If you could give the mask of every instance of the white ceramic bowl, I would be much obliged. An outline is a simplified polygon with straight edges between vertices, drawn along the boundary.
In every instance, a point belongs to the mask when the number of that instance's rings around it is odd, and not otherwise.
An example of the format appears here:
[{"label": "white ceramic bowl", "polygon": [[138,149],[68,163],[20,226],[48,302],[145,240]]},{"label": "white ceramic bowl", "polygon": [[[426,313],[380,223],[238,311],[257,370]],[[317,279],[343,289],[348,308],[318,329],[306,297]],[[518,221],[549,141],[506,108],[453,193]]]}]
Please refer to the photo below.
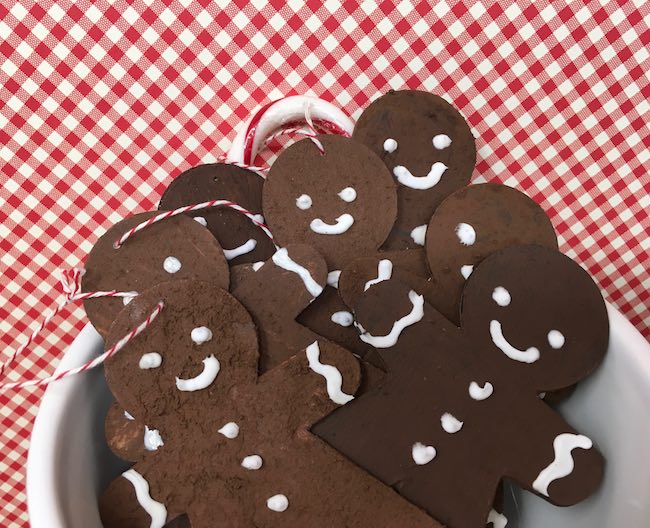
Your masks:
[{"label": "white ceramic bowl", "polygon": [[[611,332],[609,351],[604,364],[589,380],[580,384],[574,395],[561,408],[562,413],[579,430],[595,440],[607,459],[605,481],[597,494],[579,505],[569,508],[556,508],[529,493],[513,490],[507,514],[509,519],[508,528],[650,528],[650,421],[646,418],[650,404],[650,346],[626,319],[609,306]],[[42,402],[33,431],[27,469],[27,494],[31,528],[97,528],[101,526],[96,505],[96,497],[106,484],[124,469],[124,465],[110,453],[104,440],[103,420],[111,399],[101,369],[61,381],[49,387]],[[78,336],[63,359],[59,368],[64,369],[79,365],[102,352],[102,341],[89,324]]]}]

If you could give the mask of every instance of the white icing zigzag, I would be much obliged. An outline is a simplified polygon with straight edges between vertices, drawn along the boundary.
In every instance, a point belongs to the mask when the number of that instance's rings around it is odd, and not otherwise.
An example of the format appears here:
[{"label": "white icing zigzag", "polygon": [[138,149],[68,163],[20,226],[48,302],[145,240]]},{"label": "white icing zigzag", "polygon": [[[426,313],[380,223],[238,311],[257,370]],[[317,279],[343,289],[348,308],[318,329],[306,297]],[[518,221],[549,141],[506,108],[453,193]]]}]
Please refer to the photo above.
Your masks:
[{"label": "white icing zigzag", "polygon": [[322,376],[326,379],[327,392],[331,400],[339,405],[343,405],[354,399],[354,396],[346,394],[342,390],[342,376],[340,372],[335,366],[323,364],[319,361],[320,352],[318,342],[316,341],[306,348],[306,355],[309,363],[309,367],[316,373]]},{"label": "white icing zigzag", "polygon": [[395,322],[389,334],[382,336],[374,336],[364,331],[360,336],[360,340],[377,348],[389,348],[396,344],[401,333],[405,328],[418,322],[424,317],[424,300],[422,295],[418,295],[415,291],[411,290],[408,295],[413,307],[410,313],[396,321]]},{"label": "white icing zigzag", "polygon": [[574,461],[571,453],[573,449],[579,448],[587,450],[592,448],[593,444],[589,438],[583,435],[568,433],[564,433],[557,436],[554,440],[553,445],[555,456],[553,462],[543,469],[533,483],[532,487],[541,494],[548,497],[548,487],[554,481],[565,477],[571,474],[574,468]]},{"label": "white icing zigzag", "polygon": [[237,257],[248,253],[254,250],[258,242],[254,239],[249,239],[243,244],[239,246],[232,249],[227,249],[223,248],[224,257],[228,260],[232,260]]},{"label": "white icing zigzag", "polygon": [[315,281],[308,270],[291,259],[286,248],[281,248],[273,255],[272,260],[276,266],[298,274],[303,281],[307,290],[313,297],[317,297],[321,294],[323,287]]},{"label": "white icing zigzag", "polygon": [[150,528],[161,528],[165,525],[167,518],[167,511],[165,506],[161,503],[154,500],[149,493],[149,484],[136,470],[130,469],[121,475],[130,482],[133,486],[136,494],[136,498],[139,503],[151,518]]},{"label": "white icing zigzag", "polygon": [[371,286],[390,279],[392,275],[393,267],[393,262],[387,259],[383,259],[379,261],[378,266],[377,279],[372,279],[366,282],[364,287],[364,291],[367,291]]}]

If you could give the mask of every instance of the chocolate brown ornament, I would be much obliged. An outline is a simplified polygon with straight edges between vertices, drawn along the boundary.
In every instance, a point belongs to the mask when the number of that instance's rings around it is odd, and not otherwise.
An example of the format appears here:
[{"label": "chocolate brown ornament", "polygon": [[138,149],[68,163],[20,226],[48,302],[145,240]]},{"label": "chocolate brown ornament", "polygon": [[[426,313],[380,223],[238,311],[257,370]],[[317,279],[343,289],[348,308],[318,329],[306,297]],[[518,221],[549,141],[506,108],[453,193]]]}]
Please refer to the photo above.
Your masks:
[{"label": "chocolate brown ornament", "polygon": [[366,145],[382,159],[398,183],[398,211],[397,220],[383,249],[398,250],[418,247],[418,230],[423,231],[433,212],[446,196],[469,183],[476,160],[475,142],[469,127],[461,114],[442,98],[424,91],[407,90],[395,91],[391,90],[368,106],[361,115],[354,129],[353,138]]},{"label": "chocolate brown ornament", "polygon": [[[115,320],[107,340],[110,346],[144,318],[161,299],[165,306],[151,326],[106,362],[106,378],[120,405],[131,410],[136,418],[159,430],[164,443],[156,450],[145,452],[135,465],[112,483],[99,502],[104,527],[162,527],[169,517],[186,513],[193,528],[220,526],[236,528],[312,526],[316,528],[338,526],[375,527],[379,518],[384,525],[439,528],[439,524],[384,485],[342,457],[308,431],[312,424],[352,397],[359,380],[359,366],[351,354],[327,342],[315,341],[306,350],[259,377],[257,373],[257,337],[252,318],[233,296],[209,283],[194,281],[177,281],[154,287],[138,296]],[[160,363],[156,367],[140,369],[143,354],[159,353]]]},{"label": "chocolate brown ornament", "polygon": [[[249,170],[225,163],[216,163],[197,166],[182,173],[176,177],[162,195],[159,206],[160,210],[173,210],[180,207],[220,199],[229,200],[258,215],[262,221],[262,191],[264,180],[261,176]],[[265,260],[273,254],[275,248],[268,236],[247,217],[229,207],[216,207],[190,213],[197,221],[206,226],[219,242],[231,266],[249,262]]]},{"label": "chocolate brown ornament", "polygon": [[324,155],[310,139],[298,141],[282,152],[272,166],[263,190],[263,203],[264,215],[278,245],[285,246],[294,241],[314,246],[324,258],[330,271],[340,269],[360,254],[375,253],[387,237],[395,220],[397,212],[396,186],[385,165],[369,148],[351,139],[328,135],[318,135],[318,139],[324,148]]},{"label": "chocolate brown ornament", "polygon": [[[175,216],[153,224],[136,233],[117,249],[113,246],[121,236],[134,227],[159,213],[147,212],[129,217],[112,226],[94,245],[87,258],[81,284],[83,292],[115,290],[121,292],[140,292],[160,282],[192,278],[213,282],[223,288],[227,288],[229,283],[228,267],[222,250],[217,241],[207,229],[186,216]],[[128,300],[120,298],[96,298],[84,300],[84,306],[88,317],[97,331],[105,337],[112,322]]]},{"label": "chocolate brown ornament", "polygon": [[372,286],[360,298],[354,310],[365,340],[378,348],[389,370],[385,383],[342,407],[315,426],[312,430],[336,449],[451,528],[479,528],[484,527],[500,480],[506,477],[557,505],[572,505],[591,495],[601,482],[604,460],[589,438],[578,433],[538,397],[539,392],[570,386],[591,373],[601,362],[608,345],[608,322],[605,304],[596,285],[580,266],[556,251],[538,246],[517,246],[495,253],[483,261],[469,278],[463,293],[461,327],[457,328],[407,286],[391,279]]}]

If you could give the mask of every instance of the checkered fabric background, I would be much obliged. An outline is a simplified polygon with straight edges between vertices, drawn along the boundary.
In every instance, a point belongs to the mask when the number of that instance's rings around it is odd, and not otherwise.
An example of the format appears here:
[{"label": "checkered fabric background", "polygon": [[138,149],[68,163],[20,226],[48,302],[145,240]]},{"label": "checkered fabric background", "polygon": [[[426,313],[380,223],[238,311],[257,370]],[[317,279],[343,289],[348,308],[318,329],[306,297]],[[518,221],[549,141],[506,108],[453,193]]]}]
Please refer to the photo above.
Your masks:
[{"label": "checkered fabric background", "polygon": [[[488,2],[470,0],[413,6],[409,1],[396,4],[314,2],[307,6],[293,2],[228,2],[208,0],[13,1],[0,4],[0,360],[4,360],[60,295],[53,270],[80,264],[99,235],[115,222],[133,212],[154,208],[165,186],[183,169],[214,160],[228,147],[236,127],[257,104],[289,94],[312,94],[334,102],[355,117],[370,100],[391,88],[421,88],[444,96],[463,112],[478,139],[479,155],[473,181],[500,181],[524,191],[547,210],[558,232],[562,250],[587,267],[607,296],[646,336],[650,336],[650,127],[650,7],[646,1],[552,2],[539,0],[524,9],[507,0]],[[42,389],[0,394],[0,527],[27,526],[24,468],[30,432]],[[10,379],[52,372],[65,349],[85,323],[83,310],[77,307],[56,323],[10,375]]]}]

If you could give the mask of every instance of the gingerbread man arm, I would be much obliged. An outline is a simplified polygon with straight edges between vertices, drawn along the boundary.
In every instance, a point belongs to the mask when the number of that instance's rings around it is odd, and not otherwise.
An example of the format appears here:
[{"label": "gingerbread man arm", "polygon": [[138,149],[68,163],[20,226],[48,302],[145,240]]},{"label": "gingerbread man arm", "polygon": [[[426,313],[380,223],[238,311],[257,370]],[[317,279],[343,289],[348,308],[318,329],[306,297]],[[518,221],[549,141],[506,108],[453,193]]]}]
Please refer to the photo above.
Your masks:
[{"label": "gingerbread man arm", "polygon": [[526,434],[521,443],[521,450],[511,450],[513,458],[510,462],[508,476],[516,481],[523,487],[541,496],[552,503],[561,506],[567,506],[575,504],[586,498],[596,490],[602,479],[604,468],[604,459],[589,437],[578,432],[565,422],[563,418],[541,401],[535,401],[533,406],[519,417],[520,431]]}]

